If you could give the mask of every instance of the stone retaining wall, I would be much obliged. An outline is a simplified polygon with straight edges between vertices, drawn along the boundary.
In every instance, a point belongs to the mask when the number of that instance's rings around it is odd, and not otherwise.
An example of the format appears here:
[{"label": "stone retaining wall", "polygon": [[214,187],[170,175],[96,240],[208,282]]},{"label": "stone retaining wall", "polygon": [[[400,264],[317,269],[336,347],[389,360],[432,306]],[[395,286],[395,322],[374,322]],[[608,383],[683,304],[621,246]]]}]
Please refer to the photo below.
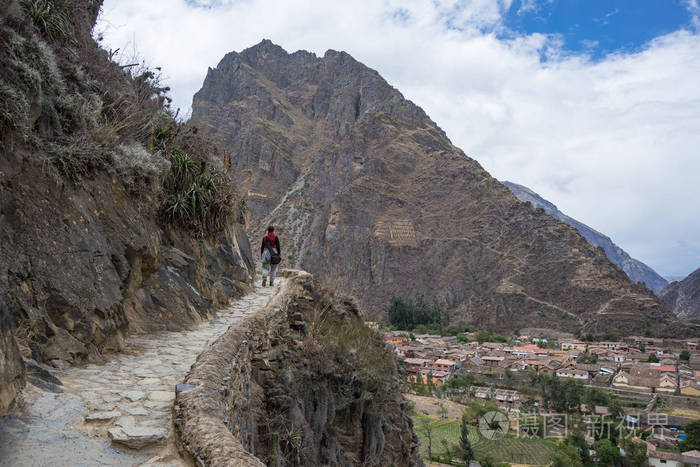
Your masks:
[{"label": "stone retaining wall", "polygon": [[413,431],[407,403],[401,392],[401,381],[394,356],[382,337],[365,326],[353,301],[323,289],[308,273],[292,270],[266,308],[236,324],[200,355],[182,384],[178,385],[175,403],[175,423],[179,445],[193,456],[198,465],[229,466],[345,466],[349,465],[384,466],[388,465],[421,466],[418,439]]},{"label": "stone retaining wall", "polygon": [[205,465],[238,466],[260,466],[265,465],[253,455],[257,428],[254,411],[261,404],[261,395],[252,382],[254,350],[268,346],[276,328],[287,325],[287,306],[301,283],[310,281],[312,276],[305,272],[296,271],[285,274],[290,276],[281,286],[280,290],[263,311],[244,319],[225,333],[206,351],[200,355],[184,382],[178,386],[175,404],[176,418],[176,429],[185,450],[194,457],[198,465]]}]

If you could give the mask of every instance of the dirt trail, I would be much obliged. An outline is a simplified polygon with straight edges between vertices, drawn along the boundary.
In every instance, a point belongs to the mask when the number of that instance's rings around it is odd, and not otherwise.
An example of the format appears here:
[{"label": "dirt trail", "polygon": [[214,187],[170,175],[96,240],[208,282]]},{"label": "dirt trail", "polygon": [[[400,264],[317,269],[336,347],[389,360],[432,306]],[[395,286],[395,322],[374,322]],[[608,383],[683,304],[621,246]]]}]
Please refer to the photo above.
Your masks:
[{"label": "dirt trail", "polygon": [[179,456],[175,445],[171,415],[176,385],[180,383],[201,351],[244,316],[262,310],[279,286],[274,287],[260,288],[236,301],[212,320],[187,331],[133,336],[127,340],[125,352],[114,356],[104,365],[90,365],[53,372],[62,380],[64,392],[59,394],[45,392],[28,385],[24,393],[26,403],[22,412],[0,419],[0,466],[27,467],[52,466],[181,466],[190,464]]}]

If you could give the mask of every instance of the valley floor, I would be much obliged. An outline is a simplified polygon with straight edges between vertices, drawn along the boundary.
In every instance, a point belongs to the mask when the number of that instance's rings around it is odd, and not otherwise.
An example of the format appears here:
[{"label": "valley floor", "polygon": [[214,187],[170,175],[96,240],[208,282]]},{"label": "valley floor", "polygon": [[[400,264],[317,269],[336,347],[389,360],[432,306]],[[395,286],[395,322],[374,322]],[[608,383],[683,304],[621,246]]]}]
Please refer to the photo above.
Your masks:
[{"label": "valley floor", "polygon": [[[408,400],[412,402],[414,410],[413,418],[415,427],[421,443],[421,451],[428,466],[453,465],[461,465],[456,453],[460,437],[460,420],[462,411],[467,406],[448,400],[409,394],[405,394]],[[555,441],[550,439],[520,437],[509,434],[505,437],[492,440],[484,438],[477,427],[469,426],[469,439],[478,460],[485,456],[490,456],[493,460],[506,462],[513,466],[540,466],[549,464],[552,455],[555,449]],[[428,461],[428,443],[425,425],[431,426],[430,432],[432,439],[432,455],[440,457],[444,463]],[[452,455],[446,454],[446,447],[452,451]],[[444,415],[440,415],[441,406],[445,409]],[[456,464],[450,464],[447,459],[451,459]],[[474,461],[471,465],[479,465]]]},{"label": "valley floor", "polygon": [[28,384],[24,392],[25,405],[21,411],[0,419],[0,465],[13,467],[123,465],[177,466],[190,464],[181,458],[176,447],[171,413],[177,383],[181,382],[199,354],[242,317],[263,309],[278,287],[259,289],[234,302],[214,319],[187,331],[133,336],[127,339],[125,352],[116,355],[104,365],[90,365],[54,372],[62,381],[63,392],[58,394],[42,391]]}]

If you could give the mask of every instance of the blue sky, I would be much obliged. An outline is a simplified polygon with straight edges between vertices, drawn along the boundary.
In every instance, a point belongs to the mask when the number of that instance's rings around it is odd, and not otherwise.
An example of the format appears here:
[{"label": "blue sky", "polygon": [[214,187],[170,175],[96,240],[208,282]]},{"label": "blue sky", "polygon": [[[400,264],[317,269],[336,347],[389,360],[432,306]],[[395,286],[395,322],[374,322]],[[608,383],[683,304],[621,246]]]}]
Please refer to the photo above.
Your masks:
[{"label": "blue sky", "polygon": [[611,53],[628,53],[636,51],[645,46],[650,40],[683,28],[687,29],[692,28],[692,18],[687,2],[680,0],[546,0],[513,0],[511,6],[505,11],[503,24],[510,30],[522,34],[542,33],[559,35],[563,43],[563,47],[570,52],[590,54],[593,59],[600,59]]},{"label": "blue sky", "polygon": [[524,184],[557,205],[560,210],[607,235],[630,254],[666,276],[684,276],[700,267],[700,190],[696,187],[700,166],[700,0],[148,0],[105,0],[97,30],[104,33],[103,47],[128,51],[122,60],[132,61],[134,48],[151,66],[161,66],[175,104],[186,114],[194,94],[201,86],[208,67],[214,67],[228,51],[240,51],[268,38],[290,52],[302,49],[322,55],[329,49],[342,50],[377,71],[408,98],[422,107],[456,144],[498,179]]}]

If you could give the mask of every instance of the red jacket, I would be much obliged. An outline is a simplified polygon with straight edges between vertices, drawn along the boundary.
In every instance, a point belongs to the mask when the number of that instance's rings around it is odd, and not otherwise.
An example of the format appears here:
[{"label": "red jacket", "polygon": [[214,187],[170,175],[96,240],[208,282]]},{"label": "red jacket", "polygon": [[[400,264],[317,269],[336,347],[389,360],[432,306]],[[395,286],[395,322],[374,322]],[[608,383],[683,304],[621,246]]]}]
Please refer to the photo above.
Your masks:
[{"label": "red jacket", "polygon": [[[265,236],[263,236],[260,252],[261,256],[263,253],[265,248],[269,246],[269,242],[268,237],[266,234]],[[274,247],[281,256],[280,242],[278,236],[275,236],[275,243]]]}]

